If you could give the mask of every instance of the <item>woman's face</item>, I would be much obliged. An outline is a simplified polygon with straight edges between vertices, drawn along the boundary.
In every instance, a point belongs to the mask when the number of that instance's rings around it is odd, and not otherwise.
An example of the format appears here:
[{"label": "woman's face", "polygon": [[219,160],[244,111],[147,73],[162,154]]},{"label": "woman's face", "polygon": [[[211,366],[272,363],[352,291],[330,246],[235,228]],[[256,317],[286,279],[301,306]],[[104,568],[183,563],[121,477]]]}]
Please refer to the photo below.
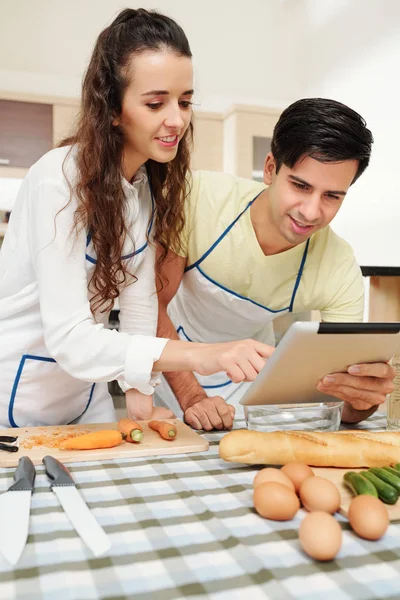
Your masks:
[{"label": "woman's face", "polygon": [[125,135],[124,156],[124,167],[125,175],[129,180],[140,166],[150,159],[162,163],[171,161],[176,155],[179,143],[188,128],[192,116],[193,74],[192,62],[190,58],[177,55],[172,50],[162,50],[158,51],[147,51],[132,57],[127,72],[129,84],[123,96],[121,114],[113,120],[113,124],[121,127]]}]

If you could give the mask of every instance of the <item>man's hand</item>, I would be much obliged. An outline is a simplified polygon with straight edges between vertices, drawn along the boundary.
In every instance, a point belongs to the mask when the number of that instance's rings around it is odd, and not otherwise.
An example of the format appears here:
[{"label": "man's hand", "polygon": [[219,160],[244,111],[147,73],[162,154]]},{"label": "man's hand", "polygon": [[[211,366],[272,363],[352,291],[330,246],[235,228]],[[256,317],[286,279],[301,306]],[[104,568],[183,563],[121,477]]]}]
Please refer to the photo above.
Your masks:
[{"label": "man's hand", "polygon": [[195,429],[209,431],[213,429],[231,429],[233,425],[233,421],[235,413],[235,408],[227,403],[222,397],[218,396],[203,398],[196,400],[184,412],[184,421],[189,425]]},{"label": "man's hand", "polygon": [[[317,383],[317,388],[322,392],[342,400],[350,406],[344,408],[344,413],[341,419],[346,422],[357,422],[368,416],[376,410],[378,406],[384,403],[387,395],[394,391],[394,387],[393,380],[395,376],[395,371],[391,366],[386,363],[375,363],[373,364],[362,364],[350,366],[347,373],[335,373],[327,375]],[[349,419],[346,418],[346,413],[349,413]]]}]

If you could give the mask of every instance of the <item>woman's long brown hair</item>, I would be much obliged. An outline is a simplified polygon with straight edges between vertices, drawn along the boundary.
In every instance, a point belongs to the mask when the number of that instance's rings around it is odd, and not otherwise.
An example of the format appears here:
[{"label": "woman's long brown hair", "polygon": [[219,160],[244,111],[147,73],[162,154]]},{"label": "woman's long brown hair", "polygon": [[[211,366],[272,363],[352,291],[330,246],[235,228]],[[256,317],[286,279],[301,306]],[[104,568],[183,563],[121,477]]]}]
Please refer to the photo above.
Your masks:
[{"label": "woman's long brown hair", "polygon": [[[97,311],[108,312],[119,294],[119,286],[135,281],[121,258],[123,246],[129,234],[125,220],[126,200],[122,185],[122,160],[124,140],[122,131],[111,123],[121,112],[123,94],[129,83],[126,73],[129,62],[133,56],[148,50],[170,50],[180,56],[192,57],[188,41],[181,27],[170,18],[153,11],[125,9],[117,17],[98,37],[83,83],[80,115],[74,134],[61,142],[59,146],[72,145],[75,149],[75,157],[78,175],[72,190],[79,203],[75,215],[75,229],[84,228],[90,233],[96,254],[96,265],[88,287],[94,292],[91,303],[93,313]],[[146,164],[155,202],[155,216],[152,234],[162,250],[158,261],[160,265],[165,258],[170,247],[179,248],[179,237],[184,224],[183,206],[186,195],[193,127],[192,122],[179,144],[175,158],[168,163],[159,163],[150,159]]]}]

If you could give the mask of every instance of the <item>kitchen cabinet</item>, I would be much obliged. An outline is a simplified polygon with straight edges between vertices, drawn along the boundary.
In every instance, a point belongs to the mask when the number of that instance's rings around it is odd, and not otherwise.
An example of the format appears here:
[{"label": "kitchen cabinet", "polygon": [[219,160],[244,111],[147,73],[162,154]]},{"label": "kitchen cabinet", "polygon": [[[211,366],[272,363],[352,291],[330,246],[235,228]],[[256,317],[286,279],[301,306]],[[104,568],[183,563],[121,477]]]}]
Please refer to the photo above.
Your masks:
[{"label": "kitchen cabinet", "polygon": [[364,277],[370,277],[369,294],[369,311],[368,320],[372,322],[395,322],[400,321],[400,267],[368,266],[362,266],[361,269]]},{"label": "kitchen cabinet", "polygon": [[0,99],[0,166],[12,168],[28,168],[53,147],[53,124],[52,105],[44,103],[28,102]]},{"label": "kitchen cabinet", "polygon": [[224,145],[223,149],[224,159],[224,171],[245,178],[254,178],[253,173],[260,170],[260,158],[256,156],[257,149],[264,147],[268,148],[268,142],[272,137],[273,129],[281,114],[281,110],[269,108],[243,105],[233,105],[224,115]]},{"label": "kitchen cabinet", "polygon": [[218,113],[204,112],[195,112],[193,121],[194,123],[194,145],[191,160],[191,168],[194,170],[202,170],[223,171],[223,115]]},{"label": "kitchen cabinet", "polygon": [[53,146],[56,147],[60,142],[63,139],[70,135],[77,120],[79,112],[79,105],[78,101],[72,101],[68,103],[56,102],[53,106]]}]

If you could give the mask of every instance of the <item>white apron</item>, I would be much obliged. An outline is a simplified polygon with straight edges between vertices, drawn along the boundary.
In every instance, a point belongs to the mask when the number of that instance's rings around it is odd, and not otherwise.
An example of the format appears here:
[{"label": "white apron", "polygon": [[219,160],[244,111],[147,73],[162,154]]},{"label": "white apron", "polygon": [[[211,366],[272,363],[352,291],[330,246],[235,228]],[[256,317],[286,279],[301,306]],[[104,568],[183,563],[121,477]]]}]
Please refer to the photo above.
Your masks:
[{"label": "white apron", "polygon": [[[234,226],[256,199],[255,197],[225,230],[208,250],[194,263],[187,267],[177,294],[171,302],[168,311],[181,340],[210,343],[252,338],[270,345],[275,345],[273,326],[272,322],[275,318],[293,310],[293,305],[306,260],[309,244],[307,240],[292,293],[286,308],[273,310],[239,294],[219,283],[207,275],[207,260],[215,248],[224,243]],[[243,409],[239,401],[251,383],[245,382],[237,384],[232,382],[224,372],[209,376],[195,375],[208,396],[221,396],[236,408],[238,417],[242,417]],[[183,415],[182,410],[166,379],[162,376],[161,383],[155,390],[155,405],[169,407],[179,418]]]},{"label": "white apron", "polygon": [[[29,302],[25,299],[18,304],[18,297],[14,296],[10,317],[1,322],[0,367],[0,427],[17,427],[79,423],[114,422],[116,417],[112,398],[108,391],[108,384],[104,382],[88,382],[77,379],[65,372],[49,354],[44,342],[42,321],[40,315],[40,301],[37,281],[32,286]],[[135,258],[147,248],[147,238],[152,228],[154,213],[154,205],[153,196],[150,187],[152,207],[151,219],[147,229],[139,241],[139,247],[135,252],[122,256],[124,260],[133,259],[129,269],[135,271]],[[86,242],[86,265],[87,281],[90,280],[96,261],[90,233]],[[97,321],[107,327],[109,314],[97,313]]]}]

